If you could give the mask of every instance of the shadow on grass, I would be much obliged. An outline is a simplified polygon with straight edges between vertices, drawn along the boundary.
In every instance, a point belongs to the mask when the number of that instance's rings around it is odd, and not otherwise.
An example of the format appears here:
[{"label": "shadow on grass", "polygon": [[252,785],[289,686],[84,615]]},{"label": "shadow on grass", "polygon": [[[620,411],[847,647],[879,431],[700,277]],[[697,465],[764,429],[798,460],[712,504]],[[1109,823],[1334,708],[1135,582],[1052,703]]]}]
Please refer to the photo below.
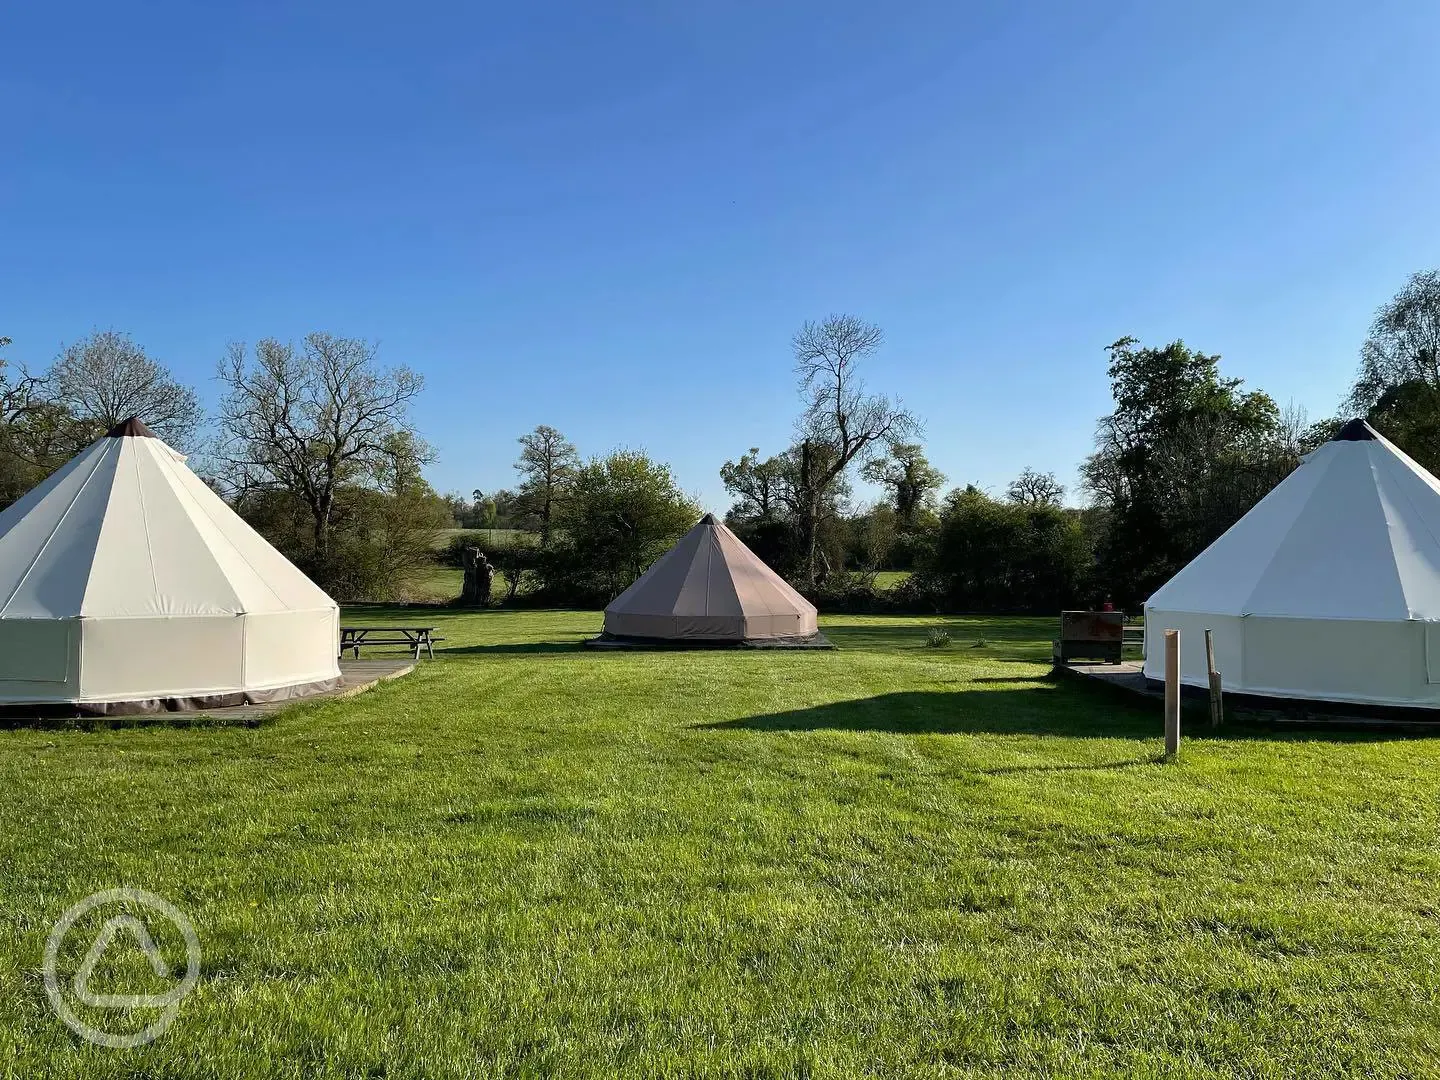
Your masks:
[{"label": "shadow on grass", "polygon": [[[962,654],[975,659],[1040,659],[1049,657],[1051,633],[1038,620],[1025,618],[973,620],[940,617],[920,623],[906,621],[891,625],[875,623],[846,623],[841,616],[823,619],[821,629],[838,648],[863,651],[927,651],[939,656]],[[928,645],[928,633],[933,628],[945,629],[951,636],[950,644],[941,647]]]},{"label": "shadow on grass", "polygon": [[986,768],[975,771],[987,775],[1002,775],[1028,773],[1085,771],[1106,771],[1143,766],[1162,765],[1168,762],[1163,752],[1126,760],[1091,764],[1079,763],[1023,765]]},{"label": "shadow on grass", "polygon": [[[1159,739],[1163,734],[1160,702],[1118,696],[1106,687],[1093,687],[1066,680],[1027,687],[938,691],[907,691],[695,726],[715,730],[881,732],[895,734],[1005,734],[1144,740]],[[1182,720],[1183,737],[1190,741],[1235,740],[1282,742],[1379,742],[1434,737],[1403,730],[1324,728],[1279,729],[1269,724],[1237,718],[1218,731],[1210,729],[1205,711],[1188,708]],[[1103,767],[1120,768],[1150,763],[1150,757],[1113,763]],[[1100,766],[1054,766],[1054,768],[1095,768]]]},{"label": "shadow on grass", "polygon": [[908,691],[702,725],[709,728],[766,731],[799,731],[832,730],[884,732],[898,734],[944,734],[989,733],[1149,739],[1157,736],[1159,715],[1124,704],[1099,708],[1093,695],[1073,692],[1080,688],[1041,686],[1003,690]]},{"label": "shadow on grass", "polygon": [[1048,682],[1053,680],[1054,676],[1047,672],[1040,672],[1032,675],[996,676],[985,676],[966,679],[947,680],[945,681],[966,682],[981,684],[1033,684],[1039,682]]}]

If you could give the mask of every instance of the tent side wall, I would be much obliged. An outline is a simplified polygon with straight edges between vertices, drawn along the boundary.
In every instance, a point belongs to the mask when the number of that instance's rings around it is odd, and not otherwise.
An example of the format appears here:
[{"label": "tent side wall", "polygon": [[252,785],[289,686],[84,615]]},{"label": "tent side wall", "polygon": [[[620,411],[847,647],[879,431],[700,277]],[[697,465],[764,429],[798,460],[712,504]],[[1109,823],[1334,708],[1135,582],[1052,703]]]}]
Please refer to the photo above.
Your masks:
[{"label": "tent side wall", "polygon": [[745,620],[744,637],[752,639],[803,637],[815,634],[818,629],[816,615],[812,610],[795,613],[771,613],[747,616]]},{"label": "tent side wall", "polygon": [[1181,631],[1181,681],[1189,686],[1208,686],[1203,629],[1213,630],[1217,661],[1226,691],[1275,697],[1378,705],[1440,707],[1440,625],[1419,622],[1211,615],[1146,609],[1146,677],[1164,680],[1164,629]]},{"label": "tent side wall", "polygon": [[1244,679],[1243,620],[1238,616],[1157,611],[1147,606],[1145,613],[1145,674],[1148,678],[1163,681],[1165,656],[1164,629],[1180,630],[1180,667],[1181,681],[1188,685],[1208,687],[1208,673],[1203,630],[1212,629],[1217,666],[1223,674],[1225,688],[1237,690]]},{"label": "tent side wall", "polygon": [[102,702],[200,696],[239,691],[243,684],[243,616],[227,614],[211,616],[109,618],[81,618],[80,623],[80,702]]},{"label": "tent side wall", "polygon": [[604,619],[604,631],[617,637],[665,639],[737,641],[746,637],[745,622],[742,616],[708,615],[638,614],[607,610]]},{"label": "tent side wall", "polygon": [[263,698],[275,690],[290,687],[322,688],[313,684],[338,680],[338,608],[319,611],[149,618],[79,619],[79,693],[72,698],[86,704],[177,699],[205,700],[242,694]]},{"label": "tent side wall", "polygon": [[1426,623],[1397,621],[1295,619],[1251,616],[1245,619],[1246,683],[1251,693],[1384,705],[1440,706],[1440,685],[1428,683],[1425,656]]},{"label": "tent side wall", "polygon": [[250,614],[245,617],[244,653],[245,657],[245,689],[252,690],[298,685],[339,677],[338,655],[339,641],[339,607],[315,611]]}]

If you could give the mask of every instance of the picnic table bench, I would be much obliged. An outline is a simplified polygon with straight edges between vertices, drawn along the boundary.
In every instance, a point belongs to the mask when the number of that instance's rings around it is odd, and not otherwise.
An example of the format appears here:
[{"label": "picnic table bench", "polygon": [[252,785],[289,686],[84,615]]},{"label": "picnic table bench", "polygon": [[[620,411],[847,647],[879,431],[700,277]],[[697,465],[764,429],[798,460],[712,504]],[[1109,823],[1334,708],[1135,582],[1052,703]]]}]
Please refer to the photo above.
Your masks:
[{"label": "picnic table bench", "polygon": [[402,645],[413,651],[414,656],[417,661],[423,648],[433,660],[433,644],[445,639],[434,634],[435,627],[393,626],[341,626],[340,651],[341,656],[349,649],[358,660],[363,646]]}]

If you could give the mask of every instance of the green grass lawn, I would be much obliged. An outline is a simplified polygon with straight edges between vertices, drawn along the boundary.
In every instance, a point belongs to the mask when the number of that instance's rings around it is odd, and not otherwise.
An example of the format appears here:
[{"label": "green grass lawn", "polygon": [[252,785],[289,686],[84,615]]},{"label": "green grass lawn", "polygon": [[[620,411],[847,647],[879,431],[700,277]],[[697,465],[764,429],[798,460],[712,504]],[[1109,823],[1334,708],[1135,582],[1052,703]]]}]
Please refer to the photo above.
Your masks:
[{"label": "green grass lawn", "polygon": [[[264,725],[0,731],[0,1076],[56,1078],[630,1076],[1421,1076],[1440,1070],[1440,741],[1239,730],[1186,742],[1179,763],[1161,764],[1158,709],[1045,675],[1052,620],[835,617],[823,621],[840,652],[587,653],[575,644],[600,628],[595,612],[402,614],[444,624],[445,652],[412,675],[351,700],[298,706]],[[49,1011],[40,973],[47,932],[68,904],[117,884],[152,889],[189,913],[203,948],[200,983],[162,1039],[137,1051],[83,1045]],[[948,626],[949,648],[923,647],[927,627]],[[363,608],[349,619],[389,622],[397,613]]]}]

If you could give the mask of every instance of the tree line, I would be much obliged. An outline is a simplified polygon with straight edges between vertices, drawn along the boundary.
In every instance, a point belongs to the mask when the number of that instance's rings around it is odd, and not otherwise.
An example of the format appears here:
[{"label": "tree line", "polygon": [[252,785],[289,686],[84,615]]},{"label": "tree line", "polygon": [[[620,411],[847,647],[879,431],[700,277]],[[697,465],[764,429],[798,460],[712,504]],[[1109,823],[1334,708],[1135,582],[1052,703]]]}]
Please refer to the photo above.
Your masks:
[{"label": "tree line", "polygon": [[[1113,409],[1097,422],[1094,451],[1080,464],[1079,506],[1069,506],[1055,474],[1026,468],[998,495],[969,484],[952,487],[926,456],[921,421],[898,401],[866,386],[883,356],[884,332],[852,314],[803,323],[790,342],[798,397],[793,440],[769,455],[752,446],[720,466],[719,477],[733,500],[725,520],[760,557],[825,608],[1043,612],[1104,601],[1132,609],[1246,512],[1351,415],[1362,415],[1430,471],[1440,471],[1440,270],[1417,273],[1375,316],[1340,415],[1313,422],[1221,368],[1219,359],[1179,340],[1156,346],[1123,337],[1106,348]],[[196,395],[125,333],[104,329],[63,347],[39,373],[9,359],[14,344],[0,337],[0,505],[8,505],[108,428],[134,414],[191,459],[198,473],[289,558],[340,599],[394,599],[433,563],[445,528],[488,529],[483,546],[501,570],[508,602],[602,605],[624,588],[694,523],[701,510],[664,464],[635,449],[585,459],[561,432],[544,424],[520,437],[514,487],[440,496],[422,475],[435,456],[410,415],[424,378],[406,365],[385,365],[373,343],[316,332],[297,343],[271,339],[231,347],[216,369],[223,394],[207,418]],[[899,588],[882,589],[876,576],[887,569],[911,572]],[[882,497],[858,505],[856,480],[872,484]]]},{"label": "tree line", "polygon": [[194,388],[184,385],[126,333],[104,329],[62,348],[47,369],[37,373],[9,358],[10,339],[0,341],[0,505],[9,505],[112,426],[135,414],[173,447],[190,455],[190,465],[248,521],[315,580],[337,597],[386,599],[401,594],[409,577],[430,558],[436,532],[452,523],[446,506],[421,475],[434,454],[415,429],[409,410],[424,383],[410,368],[381,366],[373,344],[315,332],[298,344],[265,338],[252,348],[234,344],[216,369],[223,393],[215,413],[207,418]]}]

